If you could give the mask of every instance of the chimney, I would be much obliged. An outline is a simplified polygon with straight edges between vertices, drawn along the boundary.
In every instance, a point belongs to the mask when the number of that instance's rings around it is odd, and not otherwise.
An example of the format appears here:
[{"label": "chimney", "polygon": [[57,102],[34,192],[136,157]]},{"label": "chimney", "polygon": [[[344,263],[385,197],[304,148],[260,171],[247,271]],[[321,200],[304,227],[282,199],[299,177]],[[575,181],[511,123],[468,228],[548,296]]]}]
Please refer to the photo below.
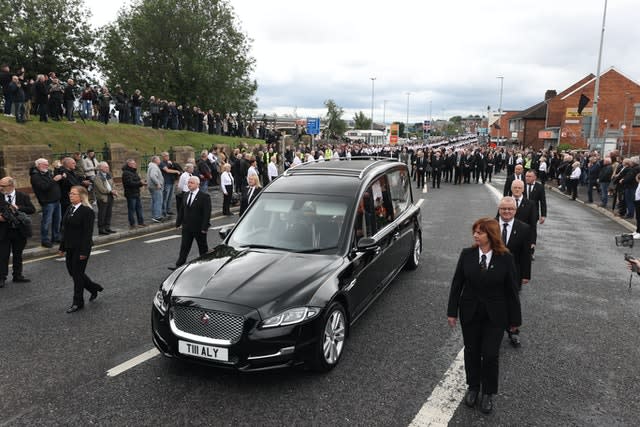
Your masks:
[{"label": "chimney", "polygon": [[554,90],[547,90],[545,93],[545,95],[544,100],[546,101],[556,96],[557,94],[558,93]]}]

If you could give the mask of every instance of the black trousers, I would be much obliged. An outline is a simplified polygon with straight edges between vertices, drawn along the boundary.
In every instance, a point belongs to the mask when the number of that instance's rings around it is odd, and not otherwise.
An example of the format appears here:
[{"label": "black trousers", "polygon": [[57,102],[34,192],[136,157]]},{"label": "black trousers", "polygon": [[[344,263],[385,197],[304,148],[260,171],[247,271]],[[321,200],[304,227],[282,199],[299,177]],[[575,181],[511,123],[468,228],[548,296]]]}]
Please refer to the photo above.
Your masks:
[{"label": "black trousers", "polygon": [[499,351],[504,332],[504,328],[493,325],[484,306],[479,304],[476,312],[471,320],[461,321],[464,344],[464,350],[465,368],[467,383],[470,389],[479,390],[482,386],[482,393],[489,394],[495,394],[498,390],[499,362]]},{"label": "black trousers", "polygon": [[441,173],[440,169],[433,169],[432,174],[432,188],[440,188],[441,178]]},{"label": "black trousers", "polygon": [[97,199],[98,211],[98,231],[104,231],[110,229],[111,226],[112,212],[114,201],[113,195],[109,195],[106,203]]},{"label": "black trousers", "polygon": [[225,187],[226,193],[228,193],[223,196],[223,214],[226,215],[231,214],[230,208],[233,191],[233,186],[231,185],[226,185]]},{"label": "black trousers", "polygon": [[180,215],[183,208],[184,198],[184,194],[186,194],[179,189],[178,189],[175,196],[177,212],[178,216]]},{"label": "black trousers", "polygon": [[198,244],[199,255],[203,255],[207,253],[208,249],[207,242],[207,234],[201,231],[193,232],[185,230],[183,226],[180,251],[178,260],[176,262],[176,266],[180,266],[186,263],[187,258],[192,246],[193,240],[196,240],[197,246]]},{"label": "black trousers", "polygon": [[80,260],[80,254],[78,249],[65,249],[65,258],[67,270],[73,280],[74,284],[73,305],[84,306],[84,300],[83,295],[84,289],[92,293],[97,292],[99,288],[97,284],[92,281],[85,273],[86,268],[89,258],[89,254],[85,260]]},{"label": "black trousers", "polygon": [[462,182],[462,167],[460,166],[456,166],[454,169],[454,184],[461,184]]},{"label": "black trousers", "polygon": [[416,173],[416,182],[417,188],[423,188],[424,186],[424,171],[422,170],[417,170]]},{"label": "black trousers", "polygon": [[8,275],[8,266],[10,254],[13,253],[13,277],[22,276],[23,268],[23,252],[27,242],[27,240],[17,229],[7,229],[7,238],[0,241],[0,279],[6,279]]}]

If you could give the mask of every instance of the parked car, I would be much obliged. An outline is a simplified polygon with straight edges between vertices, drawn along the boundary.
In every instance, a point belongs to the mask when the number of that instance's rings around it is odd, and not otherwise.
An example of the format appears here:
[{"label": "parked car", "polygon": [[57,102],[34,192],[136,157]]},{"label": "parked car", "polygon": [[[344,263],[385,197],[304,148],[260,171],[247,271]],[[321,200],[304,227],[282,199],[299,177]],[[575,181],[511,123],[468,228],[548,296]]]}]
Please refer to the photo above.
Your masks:
[{"label": "parked car", "polygon": [[350,328],[404,267],[415,269],[418,265],[422,248],[421,219],[420,207],[413,202],[409,170],[406,165],[393,159],[377,160],[354,159],[349,161],[309,162],[290,169],[263,189],[232,230],[220,230],[224,241],[208,253],[177,269],[163,282],[153,300],[152,317],[153,343],[166,356],[243,370],[256,370],[304,363],[319,371],[328,371],[337,365],[344,351]]}]

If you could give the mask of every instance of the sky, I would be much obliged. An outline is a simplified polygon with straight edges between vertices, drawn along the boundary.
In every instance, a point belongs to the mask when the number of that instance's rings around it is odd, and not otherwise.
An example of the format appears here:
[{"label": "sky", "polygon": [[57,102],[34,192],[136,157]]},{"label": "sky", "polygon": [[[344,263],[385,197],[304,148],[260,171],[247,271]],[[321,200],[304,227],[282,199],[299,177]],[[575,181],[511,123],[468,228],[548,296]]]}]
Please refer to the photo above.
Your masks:
[{"label": "sky", "polygon": [[[239,28],[252,40],[250,54],[256,61],[253,77],[258,83],[257,100],[259,114],[294,115],[298,117],[320,117],[326,114],[325,100],[332,99],[344,110],[343,119],[349,119],[361,111],[370,118],[373,104],[373,118],[376,123],[398,121],[411,123],[467,115],[486,115],[488,107],[497,111],[501,103],[502,111],[523,110],[543,100],[547,89],[561,91],[590,73],[596,74],[606,0],[538,0],[534,2],[517,0],[402,0],[386,1],[326,0],[319,2],[304,0],[234,0],[229,2],[236,14]],[[601,67],[601,73],[613,66],[634,81],[640,81],[640,56],[637,52],[640,39],[640,26],[637,22],[637,0],[610,0],[607,4]],[[130,4],[130,0],[84,0],[94,14],[91,21],[97,28],[113,20],[121,6]]]}]

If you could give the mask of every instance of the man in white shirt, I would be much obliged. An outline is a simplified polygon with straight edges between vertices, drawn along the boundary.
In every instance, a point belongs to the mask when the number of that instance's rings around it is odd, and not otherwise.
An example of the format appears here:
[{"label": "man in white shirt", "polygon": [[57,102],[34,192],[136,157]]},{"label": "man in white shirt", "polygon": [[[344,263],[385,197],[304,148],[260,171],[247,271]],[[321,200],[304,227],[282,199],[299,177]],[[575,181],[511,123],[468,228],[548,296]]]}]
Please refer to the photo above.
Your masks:
[{"label": "man in white shirt", "polygon": [[276,162],[277,162],[277,156],[275,155],[271,157],[268,167],[268,176],[269,182],[270,182],[275,179],[278,175],[278,170]]}]

